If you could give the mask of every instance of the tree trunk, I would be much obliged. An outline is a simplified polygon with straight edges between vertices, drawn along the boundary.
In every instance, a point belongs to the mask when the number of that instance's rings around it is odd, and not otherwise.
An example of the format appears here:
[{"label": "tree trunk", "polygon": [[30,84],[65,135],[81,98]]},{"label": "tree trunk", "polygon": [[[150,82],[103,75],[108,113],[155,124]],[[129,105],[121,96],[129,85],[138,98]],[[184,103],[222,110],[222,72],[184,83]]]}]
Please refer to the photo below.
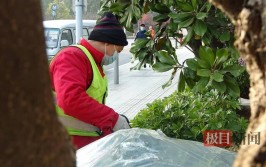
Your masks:
[{"label": "tree trunk", "polygon": [[[241,146],[234,164],[235,167],[241,167],[266,166],[266,53],[266,4],[265,0],[234,0],[236,1],[228,0],[210,0],[213,4],[222,9],[232,20],[236,27],[235,31],[236,39],[235,44],[240,52],[241,56],[246,62],[247,66],[247,70],[250,75],[250,81],[251,85],[250,92],[250,98],[251,112],[250,123],[246,132],[246,136],[252,133],[260,133],[259,138],[260,139],[259,144],[252,144],[248,145],[247,142]],[[245,138],[245,140],[249,140],[249,138]]]},{"label": "tree trunk", "polygon": [[21,0],[2,0],[0,3],[0,69],[1,77],[0,86],[1,90],[0,97],[0,127],[1,131],[0,140],[1,155],[0,160],[0,166],[7,167],[68,167],[75,166],[75,153],[68,136],[65,130],[57,119],[49,80],[48,65],[45,49],[40,1],[32,0],[23,1]]}]

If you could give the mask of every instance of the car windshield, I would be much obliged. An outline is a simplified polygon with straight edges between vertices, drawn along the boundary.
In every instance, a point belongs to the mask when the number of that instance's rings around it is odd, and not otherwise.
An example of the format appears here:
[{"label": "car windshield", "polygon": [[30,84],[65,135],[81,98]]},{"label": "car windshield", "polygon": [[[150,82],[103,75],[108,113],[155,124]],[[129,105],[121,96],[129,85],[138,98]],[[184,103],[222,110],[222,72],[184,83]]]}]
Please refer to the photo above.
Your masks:
[{"label": "car windshield", "polygon": [[45,28],[45,33],[44,31],[45,35],[46,47],[49,48],[56,48],[58,44],[59,34],[60,30],[55,28]]}]

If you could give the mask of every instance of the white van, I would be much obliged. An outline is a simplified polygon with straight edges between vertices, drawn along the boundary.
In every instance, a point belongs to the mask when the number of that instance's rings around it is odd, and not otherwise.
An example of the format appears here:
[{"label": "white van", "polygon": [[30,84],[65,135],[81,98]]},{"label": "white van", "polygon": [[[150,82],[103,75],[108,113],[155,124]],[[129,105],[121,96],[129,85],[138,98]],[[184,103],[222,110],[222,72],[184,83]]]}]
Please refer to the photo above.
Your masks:
[{"label": "white van", "polygon": [[[46,44],[46,53],[47,51],[48,59],[50,60],[63,48],[70,45],[75,44],[76,36],[75,37],[76,31],[75,32],[76,26],[76,20],[51,20],[47,21],[43,21],[44,28],[44,32]],[[83,20],[83,38],[88,39],[88,37],[93,28],[96,24],[96,20]]]}]

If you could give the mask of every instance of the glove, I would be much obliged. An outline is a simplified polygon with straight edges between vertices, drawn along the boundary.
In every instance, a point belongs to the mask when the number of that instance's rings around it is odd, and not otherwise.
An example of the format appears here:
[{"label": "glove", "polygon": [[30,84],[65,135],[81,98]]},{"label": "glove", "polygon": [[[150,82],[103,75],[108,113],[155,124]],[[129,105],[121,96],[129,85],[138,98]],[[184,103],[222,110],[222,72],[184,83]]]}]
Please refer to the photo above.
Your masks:
[{"label": "glove", "polygon": [[130,127],[128,118],[126,116],[121,114],[120,116],[119,114],[119,117],[113,129],[113,132],[123,129],[128,129],[132,128]]}]

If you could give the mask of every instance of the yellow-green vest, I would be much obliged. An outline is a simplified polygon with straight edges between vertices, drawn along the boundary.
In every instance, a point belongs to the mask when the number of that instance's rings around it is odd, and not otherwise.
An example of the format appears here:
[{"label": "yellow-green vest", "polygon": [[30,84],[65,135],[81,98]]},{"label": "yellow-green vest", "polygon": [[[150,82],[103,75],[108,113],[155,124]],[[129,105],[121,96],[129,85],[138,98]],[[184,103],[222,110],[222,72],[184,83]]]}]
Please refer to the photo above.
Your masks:
[{"label": "yellow-green vest", "polygon": [[[77,47],[81,49],[87,56],[91,64],[93,73],[93,77],[92,82],[88,89],[86,91],[87,95],[91,97],[97,101],[102,104],[104,105],[107,94],[107,84],[108,86],[107,78],[105,75],[103,78],[93,58],[89,52],[84,46],[80,45],[74,45],[74,47]],[[70,135],[85,136],[98,136],[102,133],[101,132],[98,128],[92,125],[79,120],[75,118],[65,114],[63,110],[56,104],[56,111],[59,117],[60,122],[65,126],[67,130]]]}]

